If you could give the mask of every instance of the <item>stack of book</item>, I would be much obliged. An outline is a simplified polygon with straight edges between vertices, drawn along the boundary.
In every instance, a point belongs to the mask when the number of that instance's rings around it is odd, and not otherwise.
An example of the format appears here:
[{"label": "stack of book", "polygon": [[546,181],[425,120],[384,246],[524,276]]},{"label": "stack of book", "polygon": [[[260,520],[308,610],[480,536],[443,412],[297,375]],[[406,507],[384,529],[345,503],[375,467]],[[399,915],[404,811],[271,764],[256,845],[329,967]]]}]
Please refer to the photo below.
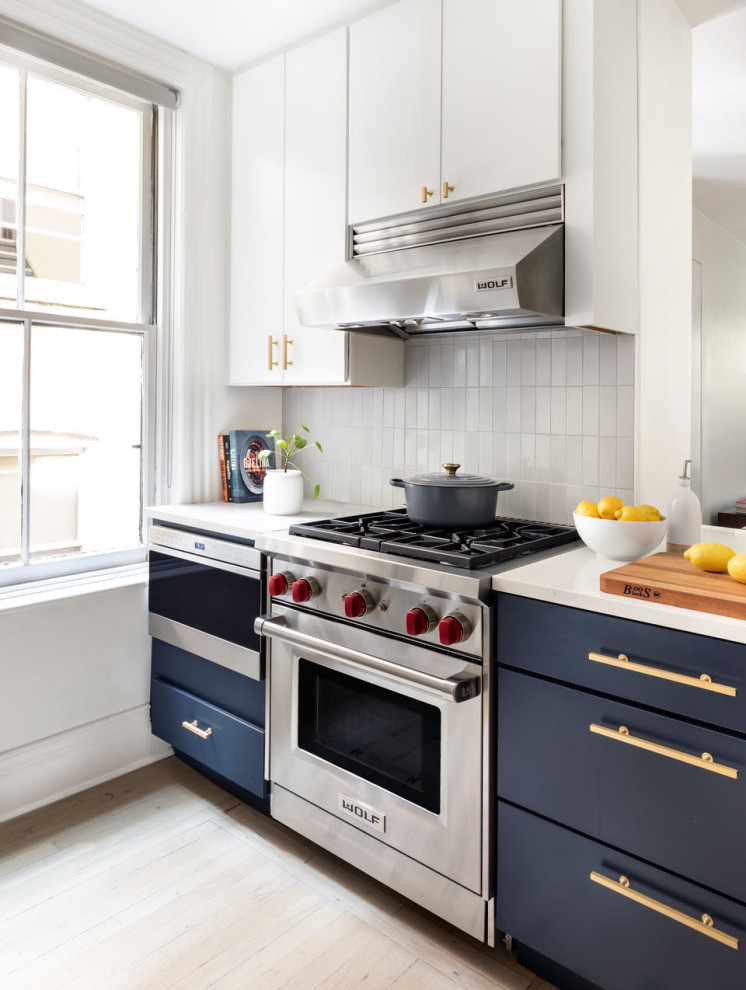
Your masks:
[{"label": "stack of book", "polygon": [[218,435],[218,446],[223,502],[244,503],[262,500],[264,477],[267,469],[274,468],[274,452],[265,460],[258,460],[257,455],[264,450],[271,449],[271,443],[266,436],[267,430],[233,430]]},{"label": "stack of book", "polygon": [[738,499],[734,503],[734,512],[746,514],[746,497]]}]

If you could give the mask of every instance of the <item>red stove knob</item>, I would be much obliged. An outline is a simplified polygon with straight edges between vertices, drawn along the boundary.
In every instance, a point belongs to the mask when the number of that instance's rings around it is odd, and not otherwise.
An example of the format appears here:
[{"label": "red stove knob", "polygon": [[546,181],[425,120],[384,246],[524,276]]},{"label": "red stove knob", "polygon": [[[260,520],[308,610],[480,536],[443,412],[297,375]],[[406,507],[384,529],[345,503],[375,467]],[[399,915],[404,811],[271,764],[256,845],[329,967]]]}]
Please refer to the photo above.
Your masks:
[{"label": "red stove knob", "polygon": [[269,594],[273,597],[285,595],[295,579],[293,573],[286,572],[280,572],[270,577],[268,583]]},{"label": "red stove knob", "polygon": [[426,633],[433,629],[437,623],[437,616],[433,610],[428,606],[423,603],[407,611],[405,619],[407,633],[412,636],[418,636]]},{"label": "red stove knob", "polygon": [[299,603],[307,602],[320,593],[320,587],[317,581],[312,577],[294,581],[292,585],[292,597],[294,602]]},{"label": "red stove knob", "polygon": [[344,605],[345,616],[348,618],[357,619],[372,611],[375,605],[373,598],[366,590],[361,589],[345,596]]},{"label": "red stove knob", "polygon": [[459,613],[454,613],[441,620],[438,627],[440,643],[445,646],[453,646],[467,639],[471,632],[471,627],[467,619]]}]

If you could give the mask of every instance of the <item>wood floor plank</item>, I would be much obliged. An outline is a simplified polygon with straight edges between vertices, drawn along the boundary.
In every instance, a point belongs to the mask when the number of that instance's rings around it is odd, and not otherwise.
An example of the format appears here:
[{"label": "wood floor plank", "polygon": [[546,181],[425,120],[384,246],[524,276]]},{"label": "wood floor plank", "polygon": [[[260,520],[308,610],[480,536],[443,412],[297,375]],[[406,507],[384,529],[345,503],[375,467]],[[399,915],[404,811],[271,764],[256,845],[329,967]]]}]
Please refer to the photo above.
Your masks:
[{"label": "wood floor plank", "polygon": [[391,985],[391,990],[461,990],[461,985],[419,958]]},{"label": "wood floor plank", "polygon": [[270,990],[552,990],[501,949],[490,950],[439,921],[345,863],[238,800],[173,757],[0,825],[0,975],[1,990]]}]

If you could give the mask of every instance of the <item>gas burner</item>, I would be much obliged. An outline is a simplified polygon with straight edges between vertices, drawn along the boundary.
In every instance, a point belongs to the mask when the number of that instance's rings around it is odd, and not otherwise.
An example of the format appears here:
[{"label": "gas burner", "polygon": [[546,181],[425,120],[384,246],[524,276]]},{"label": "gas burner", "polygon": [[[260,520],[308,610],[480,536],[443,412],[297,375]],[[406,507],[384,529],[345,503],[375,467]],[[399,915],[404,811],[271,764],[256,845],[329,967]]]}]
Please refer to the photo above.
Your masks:
[{"label": "gas burner", "polygon": [[413,523],[402,509],[293,525],[290,534],[426,561],[471,569],[476,569],[555,546],[578,541],[575,528],[546,522],[499,516],[490,527],[455,531]]}]

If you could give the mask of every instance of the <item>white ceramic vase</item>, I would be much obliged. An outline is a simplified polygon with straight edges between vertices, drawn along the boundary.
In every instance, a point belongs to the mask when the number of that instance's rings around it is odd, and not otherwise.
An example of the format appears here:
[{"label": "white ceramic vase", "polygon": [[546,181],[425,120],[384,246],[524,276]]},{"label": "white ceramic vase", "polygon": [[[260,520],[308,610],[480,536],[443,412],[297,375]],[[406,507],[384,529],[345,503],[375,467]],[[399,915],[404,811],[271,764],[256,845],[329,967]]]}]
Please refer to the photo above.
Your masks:
[{"label": "white ceramic vase", "polygon": [[263,506],[266,513],[272,515],[296,515],[301,513],[303,500],[303,477],[299,470],[268,469],[265,474],[263,489]]}]

